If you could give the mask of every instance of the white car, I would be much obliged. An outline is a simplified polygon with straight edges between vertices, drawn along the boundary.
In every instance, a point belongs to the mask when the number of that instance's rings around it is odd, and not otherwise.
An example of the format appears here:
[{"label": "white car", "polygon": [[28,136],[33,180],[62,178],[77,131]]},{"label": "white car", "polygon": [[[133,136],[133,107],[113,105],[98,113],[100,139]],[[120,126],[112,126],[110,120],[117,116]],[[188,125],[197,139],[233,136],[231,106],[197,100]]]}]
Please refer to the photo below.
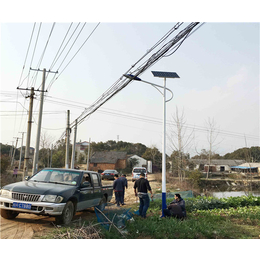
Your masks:
[{"label": "white car", "polygon": [[140,178],[140,174],[143,173],[145,174],[145,179],[147,179],[147,171],[145,167],[134,167],[132,171],[132,180],[133,182]]}]

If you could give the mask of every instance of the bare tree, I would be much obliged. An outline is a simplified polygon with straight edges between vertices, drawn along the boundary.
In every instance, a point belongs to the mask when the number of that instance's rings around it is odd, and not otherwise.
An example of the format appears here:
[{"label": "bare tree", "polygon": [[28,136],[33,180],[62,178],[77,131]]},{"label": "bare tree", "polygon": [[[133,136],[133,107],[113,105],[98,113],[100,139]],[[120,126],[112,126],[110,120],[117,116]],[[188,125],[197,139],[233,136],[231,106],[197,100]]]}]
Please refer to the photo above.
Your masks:
[{"label": "bare tree", "polygon": [[188,128],[186,124],[185,116],[184,115],[184,111],[180,114],[177,107],[176,106],[176,111],[174,115],[172,117],[174,126],[172,127],[169,135],[168,136],[170,149],[174,152],[175,151],[177,151],[177,156],[178,156],[177,160],[175,160],[177,163],[177,169],[179,180],[182,181],[185,177],[185,173],[186,159],[185,152],[189,150],[191,146],[191,142],[193,141],[194,137],[194,129],[191,129],[188,133]]},{"label": "bare tree", "polygon": [[208,120],[206,122],[208,129],[208,135],[207,137],[209,145],[208,158],[208,162],[207,175],[206,177],[208,180],[210,168],[212,157],[213,153],[214,155],[216,150],[217,144],[218,146],[220,142],[218,143],[216,143],[218,136],[219,131],[218,130],[215,123],[214,118],[208,118]]},{"label": "bare tree", "polygon": [[51,145],[54,140],[54,137],[50,136],[46,131],[42,133],[40,137],[40,144],[41,150],[40,152],[41,158],[40,158],[43,164],[49,166],[50,164],[50,149]]}]

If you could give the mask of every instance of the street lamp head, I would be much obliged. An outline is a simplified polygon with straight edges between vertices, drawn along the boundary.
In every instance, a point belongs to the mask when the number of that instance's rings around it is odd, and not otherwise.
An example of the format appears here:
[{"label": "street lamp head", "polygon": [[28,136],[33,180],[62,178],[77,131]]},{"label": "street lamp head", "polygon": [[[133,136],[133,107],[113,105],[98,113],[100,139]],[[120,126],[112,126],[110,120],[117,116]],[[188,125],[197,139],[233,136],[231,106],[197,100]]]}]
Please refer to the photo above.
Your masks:
[{"label": "street lamp head", "polygon": [[170,72],[156,71],[152,71],[152,73],[154,77],[167,78],[180,78],[176,72]]},{"label": "street lamp head", "polygon": [[135,76],[131,74],[126,74],[122,75],[125,76],[125,77],[130,79],[135,80],[141,81],[141,79],[136,76]]}]

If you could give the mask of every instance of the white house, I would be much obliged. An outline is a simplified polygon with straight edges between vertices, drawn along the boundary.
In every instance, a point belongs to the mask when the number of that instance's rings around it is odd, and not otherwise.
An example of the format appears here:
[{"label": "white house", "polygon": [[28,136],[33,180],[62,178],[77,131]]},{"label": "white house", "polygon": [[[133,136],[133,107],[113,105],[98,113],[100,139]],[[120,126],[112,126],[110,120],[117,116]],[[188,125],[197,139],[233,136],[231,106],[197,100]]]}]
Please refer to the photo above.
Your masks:
[{"label": "white house", "polygon": [[128,160],[133,159],[137,159],[138,161],[136,165],[134,166],[137,167],[147,167],[147,160],[146,160],[143,158],[137,155],[132,155],[134,156],[130,156],[128,159]]},{"label": "white house", "polygon": [[87,147],[88,149],[89,143],[90,142],[84,141],[82,142],[80,142],[76,143],[75,148],[75,149],[77,156],[76,160],[79,161],[80,155],[83,155],[84,156],[84,160],[86,160],[86,156],[85,152],[84,152]]}]

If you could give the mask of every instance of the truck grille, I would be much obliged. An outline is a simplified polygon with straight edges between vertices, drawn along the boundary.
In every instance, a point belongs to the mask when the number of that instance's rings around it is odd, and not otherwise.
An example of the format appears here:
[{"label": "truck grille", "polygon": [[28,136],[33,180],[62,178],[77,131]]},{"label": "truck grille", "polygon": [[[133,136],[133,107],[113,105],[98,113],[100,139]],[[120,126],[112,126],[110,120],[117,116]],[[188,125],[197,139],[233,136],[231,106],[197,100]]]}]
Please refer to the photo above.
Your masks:
[{"label": "truck grille", "polygon": [[35,194],[19,193],[12,193],[12,199],[16,200],[25,201],[34,201],[34,202],[39,200],[40,196],[41,195]]}]

